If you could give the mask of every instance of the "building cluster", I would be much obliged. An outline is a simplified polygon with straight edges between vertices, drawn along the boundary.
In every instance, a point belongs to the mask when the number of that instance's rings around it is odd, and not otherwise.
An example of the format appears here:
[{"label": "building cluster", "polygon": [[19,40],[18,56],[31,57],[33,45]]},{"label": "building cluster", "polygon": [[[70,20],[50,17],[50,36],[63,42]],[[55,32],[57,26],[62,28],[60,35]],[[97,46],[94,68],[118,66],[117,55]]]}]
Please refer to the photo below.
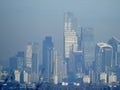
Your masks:
[{"label": "building cluster", "polygon": [[106,42],[99,42],[95,44],[94,30],[93,28],[85,27],[80,26],[79,23],[77,23],[72,13],[68,12],[69,13],[65,13],[64,32],[64,60],[66,61],[67,65],[67,74],[68,82],[72,82],[89,83],[95,83],[112,84],[118,84],[120,80],[120,72],[119,74],[120,68],[120,41],[118,38],[114,37],[113,37]]},{"label": "building cluster", "polygon": [[[39,82],[40,81],[47,83],[52,83],[56,84],[61,83],[79,83],[79,84],[83,83],[90,84],[90,83],[95,84],[106,84],[104,85],[110,84],[108,85],[118,84],[120,80],[120,40],[114,37],[109,40],[107,41],[109,42],[99,42],[95,45],[94,29],[93,28],[85,27],[80,26],[74,16],[72,12],[66,12],[64,16],[64,42],[63,55],[59,55],[56,48],[55,49],[54,43],[51,36],[46,36],[42,43],[42,54],[41,52],[40,45],[37,43],[30,43],[26,46],[26,50],[24,51],[20,51],[14,56],[10,58],[9,63],[9,74],[11,73],[15,74],[12,77],[17,81],[21,83]],[[0,79],[3,80],[8,76],[7,72],[2,72],[2,70],[1,69],[0,75]],[[41,58],[42,55],[42,60]]]}]

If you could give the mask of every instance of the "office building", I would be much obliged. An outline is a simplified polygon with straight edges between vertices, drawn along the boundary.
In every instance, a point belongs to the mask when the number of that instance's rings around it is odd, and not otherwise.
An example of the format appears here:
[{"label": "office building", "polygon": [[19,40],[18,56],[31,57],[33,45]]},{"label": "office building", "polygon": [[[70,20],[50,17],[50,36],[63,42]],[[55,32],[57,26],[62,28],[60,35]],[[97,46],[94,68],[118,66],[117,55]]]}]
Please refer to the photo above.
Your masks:
[{"label": "office building", "polygon": [[15,79],[17,82],[20,82],[20,71],[18,70],[16,70],[14,71]]},{"label": "office building", "polygon": [[113,73],[109,75],[108,78],[108,82],[109,84],[116,83],[117,83],[117,76]]},{"label": "office building", "polygon": [[12,71],[15,71],[13,70],[17,69],[17,58],[18,57],[14,56],[10,58],[9,61],[9,66]]},{"label": "office building", "polygon": [[21,71],[24,69],[24,63],[25,59],[24,52],[23,51],[19,51],[16,56],[17,58],[17,69]]},{"label": "office building", "polygon": [[77,34],[75,30],[74,23],[75,25],[73,14],[71,12],[67,12],[66,14],[65,12],[64,23],[64,57],[65,59],[69,59],[70,57],[70,50],[73,45],[75,51],[76,49],[77,51],[77,45],[78,47],[77,43],[78,39],[77,41]]},{"label": "office building", "polygon": [[26,58],[25,63],[26,68],[29,68],[31,71],[32,67],[32,45],[33,44],[29,43],[26,48],[25,57]]},{"label": "office building", "polygon": [[85,72],[84,71],[84,66],[83,53],[82,51],[73,51],[75,52],[71,52],[70,55],[70,59],[68,65],[69,63],[69,72],[72,72],[74,74],[74,78],[79,78],[81,73]]},{"label": "office building", "polygon": [[110,69],[112,65],[113,51],[113,50],[112,46],[106,43],[100,42],[101,43],[97,43],[95,50],[95,56],[96,70],[97,74],[100,74],[102,72],[108,72]]},{"label": "office building", "polygon": [[[29,43],[26,48],[25,57],[25,68],[29,74],[29,80],[30,82],[34,82],[39,80],[39,68],[42,63],[40,63],[40,48],[39,43]],[[35,78],[30,78],[33,77]]]},{"label": "office building", "polygon": [[30,82],[29,81],[29,75],[27,71],[23,71],[23,78],[24,76],[23,81],[26,83]]},{"label": "office building", "polygon": [[112,60],[113,66],[120,66],[120,40],[115,37],[112,37],[108,42],[113,48],[113,62]]},{"label": "office building", "polygon": [[100,79],[101,83],[106,84],[107,84],[107,73],[103,72],[101,73],[100,74]]},{"label": "office building", "polygon": [[58,57],[56,49],[53,49],[53,68],[52,66],[53,70],[53,76],[54,84],[57,84],[58,82]]},{"label": "office building", "polygon": [[84,75],[83,79],[83,83],[88,83],[89,84],[91,80],[90,81],[90,76],[88,75]]},{"label": "office building", "polygon": [[51,77],[50,79],[51,75],[51,73],[53,73],[52,67],[53,65],[53,49],[54,45],[52,41],[52,37],[48,36],[44,38],[46,39],[43,41],[43,48],[42,53],[43,51],[43,58],[42,56],[43,62],[43,66],[45,70],[44,75],[44,81],[49,82],[50,82]]},{"label": "office building", "polygon": [[83,52],[83,56],[85,64],[86,69],[88,69],[92,64],[94,60],[94,55],[95,49],[94,51],[95,47],[94,36],[94,32],[93,28],[81,28],[81,33],[79,42],[79,46],[80,48]]},{"label": "office building", "polygon": [[39,68],[42,63],[40,63],[40,47],[39,43],[33,43],[32,48],[32,77],[33,75],[32,81],[34,81],[34,82],[39,80]]}]

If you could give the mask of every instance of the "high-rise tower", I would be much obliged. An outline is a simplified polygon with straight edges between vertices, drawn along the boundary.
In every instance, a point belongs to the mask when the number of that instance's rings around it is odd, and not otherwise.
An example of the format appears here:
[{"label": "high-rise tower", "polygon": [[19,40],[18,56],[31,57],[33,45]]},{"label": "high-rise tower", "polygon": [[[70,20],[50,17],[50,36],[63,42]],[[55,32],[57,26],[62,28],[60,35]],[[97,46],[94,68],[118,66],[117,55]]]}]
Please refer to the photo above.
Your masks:
[{"label": "high-rise tower", "polygon": [[113,51],[113,50],[112,46],[106,43],[100,42],[102,43],[97,43],[95,50],[95,57],[96,67],[96,71],[99,75],[101,72],[108,72],[112,65]]},{"label": "high-rise tower", "polygon": [[53,48],[54,46],[52,41],[52,37],[45,37],[45,40],[43,42],[43,52],[42,50],[43,54],[43,58],[42,56],[43,60],[43,66],[45,70],[44,75],[44,81],[49,82],[50,82],[50,79],[52,71],[52,67],[53,63],[52,64],[53,60],[53,54],[52,56],[53,52]]},{"label": "high-rise tower", "polygon": [[[40,58],[40,51],[39,44],[37,43],[30,43],[27,45],[26,52],[26,57],[24,58],[26,58],[25,62],[25,66],[27,70],[29,73],[29,81],[33,82],[38,80],[39,74]],[[33,76],[35,78],[30,78]]]},{"label": "high-rise tower", "polygon": [[70,12],[66,13],[65,14],[64,21],[65,19],[64,24],[64,57],[65,59],[69,59],[70,57],[70,50],[73,46],[74,49],[72,50],[77,50],[77,36],[74,25],[75,24],[73,14]]},{"label": "high-rise tower", "polygon": [[32,50],[32,76],[35,78],[31,78],[34,80],[32,81],[38,81],[39,79],[39,66],[41,65],[40,58],[40,48],[39,43],[33,43]]},{"label": "high-rise tower", "polygon": [[115,37],[111,38],[108,42],[113,48],[113,63],[112,61],[113,65],[114,66],[120,66],[120,40]]},{"label": "high-rise tower", "polygon": [[83,52],[83,56],[85,64],[85,66],[86,68],[90,66],[94,60],[94,50],[95,46],[94,43],[95,45],[94,40],[94,32],[93,28],[81,28],[81,33],[80,40],[79,44],[81,49]]},{"label": "high-rise tower", "polygon": [[26,55],[25,66],[28,68],[32,69],[32,44],[30,42],[27,46],[26,51]]}]

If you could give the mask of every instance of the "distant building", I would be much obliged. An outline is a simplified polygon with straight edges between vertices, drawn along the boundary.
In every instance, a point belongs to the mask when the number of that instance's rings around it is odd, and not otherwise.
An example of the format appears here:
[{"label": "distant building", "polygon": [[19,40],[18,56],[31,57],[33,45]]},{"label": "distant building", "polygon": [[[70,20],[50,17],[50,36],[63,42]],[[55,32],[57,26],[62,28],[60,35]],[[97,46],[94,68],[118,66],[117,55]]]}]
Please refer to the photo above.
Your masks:
[{"label": "distant building", "polygon": [[19,51],[16,56],[17,58],[17,69],[21,71],[22,69],[23,71],[24,67],[25,62],[24,64],[25,58],[25,56],[23,51]]},{"label": "distant building", "polygon": [[62,76],[62,81],[63,81],[68,78],[67,69],[67,63],[63,60],[59,59],[62,61],[60,61],[62,65],[59,66],[59,68],[61,72],[59,73],[61,73],[60,76]]},{"label": "distant building", "polygon": [[[27,46],[25,54],[25,69],[29,74],[29,81],[31,82],[35,82],[39,80],[39,68],[42,63],[40,60],[40,48],[39,43],[29,43]],[[31,78],[32,77],[34,78]]]},{"label": "distant building", "polygon": [[55,84],[62,83],[63,80],[67,78],[67,69],[66,64],[62,58],[58,53],[56,49],[53,49],[54,53],[53,64],[53,79]]},{"label": "distant building", "polygon": [[106,84],[107,84],[107,73],[103,72],[104,73],[100,73],[100,79],[101,83]]},{"label": "distant building", "polygon": [[12,71],[16,70],[16,69],[21,71],[22,70],[24,69],[24,60],[25,56],[24,58],[24,52],[20,51],[17,53],[18,54],[14,56],[9,59],[9,66]]},{"label": "distant building", "polygon": [[100,74],[102,72],[109,72],[109,71],[112,66],[113,51],[113,50],[112,46],[106,43],[100,42],[101,43],[97,43],[95,50],[95,56],[96,70],[97,74]]},{"label": "distant building", "polygon": [[76,49],[77,51],[77,40],[78,42],[77,38],[77,34],[75,30],[74,23],[75,25],[73,14],[74,13],[68,12],[66,14],[65,12],[64,23],[64,57],[65,59],[69,59],[70,57],[70,50],[73,45],[75,51]]},{"label": "distant building", "polygon": [[85,72],[84,71],[84,66],[83,53],[82,51],[72,51],[70,55],[70,59],[68,65],[69,63],[69,72],[72,72],[74,75],[73,79],[74,78],[79,78],[81,73]]},{"label": "distant building", "polygon": [[51,75],[51,73],[53,73],[52,67],[53,65],[53,51],[54,45],[52,41],[52,37],[45,37],[45,40],[43,42],[43,49],[42,47],[43,51],[42,49],[43,55],[42,59],[43,61],[43,67],[45,68],[44,77],[44,81],[49,82],[50,82],[51,77],[50,79]]},{"label": "distant building", "polygon": [[58,69],[59,62],[58,64],[58,57],[57,52],[54,48],[53,51],[53,58],[54,56],[53,61],[53,78],[54,84],[58,84],[58,76],[59,78],[58,74],[59,70]]},{"label": "distant building", "polygon": [[39,79],[39,68],[42,63],[41,61],[40,63],[40,47],[39,43],[33,43],[32,48],[32,78],[33,76],[32,80],[33,82],[37,82]]},{"label": "distant building", "polygon": [[86,75],[84,75],[83,79],[83,83],[88,83],[89,85],[90,81],[90,76]]},{"label": "distant building", "polygon": [[113,47],[113,62],[112,60],[113,66],[120,66],[120,40],[114,37],[112,38],[107,42]]},{"label": "distant building", "polygon": [[4,71],[5,72],[0,72],[0,81],[4,81],[8,75],[8,72]]},{"label": "distant building", "polygon": [[27,83],[29,82],[29,76],[27,71],[23,71],[24,82]]},{"label": "distant building", "polygon": [[15,70],[14,72],[15,78],[16,81],[20,82],[20,71],[19,70]]},{"label": "distant building", "polygon": [[26,56],[25,65],[26,67],[32,69],[32,45],[33,44],[29,43],[26,48],[26,52],[25,56],[26,54],[25,58]]},{"label": "distant building", "polygon": [[83,54],[84,58],[83,56],[84,60],[86,69],[88,69],[92,64],[94,60],[95,45],[94,36],[94,32],[93,28],[81,28],[81,33],[79,42],[79,46],[82,51],[83,51]]},{"label": "distant building", "polygon": [[9,61],[9,65],[10,69],[14,71],[16,68],[17,70],[17,58],[18,57],[14,56],[10,58]]},{"label": "distant building", "polygon": [[113,74],[109,75],[108,79],[109,79],[108,83],[110,84],[118,82],[117,81],[117,76],[116,75],[112,73]]}]

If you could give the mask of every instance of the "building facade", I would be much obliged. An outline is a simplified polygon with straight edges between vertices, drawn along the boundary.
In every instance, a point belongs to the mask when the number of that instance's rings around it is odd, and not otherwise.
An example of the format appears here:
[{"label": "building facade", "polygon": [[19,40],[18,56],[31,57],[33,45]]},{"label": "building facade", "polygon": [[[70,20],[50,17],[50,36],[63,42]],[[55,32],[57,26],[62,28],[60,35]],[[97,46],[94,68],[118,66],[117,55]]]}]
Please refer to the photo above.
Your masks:
[{"label": "building facade", "polygon": [[50,82],[52,70],[53,62],[53,51],[54,45],[52,41],[52,37],[49,36],[44,38],[46,39],[43,41],[43,51],[42,49],[43,55],[42,59],[43,61],[43,68],[45,69],[44,76],[44,81],[46,82]]},{"label": "building facade", "polygon": [[115,37],[111,38],[108,42],[113,48],[113,63],[112,61],[113,65],[114,66],[120,66],[120,40]]},{"label": "building facade", "polygon": [[99,75],[101,72],[108,72],[112,66],[113,53],[113,49],[112,46],[106,43],[100,42],[101,43],[97,43],[95,50],[95,58],[96,62],[95,60],[96,66],[96,71]]},{"label": "building facade", "polygon": [[65,59],[69,59],[70,57],[70,50],[73,46],[75,51],[76,49],[77,51],[77,43],[78,45],[77,40],[78,42],[77,38],[77,34],[75,30],[74,23],[75,25],[73,14],[71,12],[67,12],[66,14],[65,12],[64,23],[64,57]]},{"label": "building facade", "polygon": [[86,69],[87,68],[89,68],[92,64],[94,60],[94,55],[95,47],[94,36],[94,32],[93,28],[81,28],[81,34],[79,42],[79,46],[83,52],[84,60]]}]

